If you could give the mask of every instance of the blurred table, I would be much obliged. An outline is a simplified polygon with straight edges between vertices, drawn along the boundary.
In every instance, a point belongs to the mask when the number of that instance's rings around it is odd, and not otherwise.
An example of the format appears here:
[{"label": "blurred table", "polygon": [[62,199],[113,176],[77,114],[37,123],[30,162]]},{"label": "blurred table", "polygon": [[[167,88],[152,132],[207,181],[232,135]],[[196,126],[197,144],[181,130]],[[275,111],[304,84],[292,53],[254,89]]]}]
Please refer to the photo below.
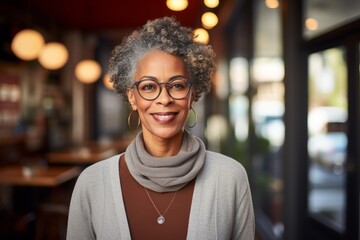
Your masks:
[{"label": "blurred table", "polygon": [[87,143],[80,147],[71,149],[67,149],[58,151],[51,152],[46,155],[48,163],[65,164],[92,164],[97,162],[108,158],[125,151],[126,148],[132,139],[130,138],[128,139],[122,139],[109,142],[91,142]]},{"label": "blurred table", "polygon": [[76,167],[62,166],[53,166],[43,167],[39,166],[33,169],[31,174],[26,174],[26,169],[24,173],[24,166],[20,165],[14,165],[0,168],[0,185],[23,186],[46,187],[54,187],[59,185],[78,176],[81,172],[80,168]]},{"label": "blurred table", "polygon": [[84,147],[83,148],[75,149],[69,149],[60,151],[52,152],[48,154],[47,155],[47,159],[49,163],[72,164],[90,164],[103,160],[112,156],[116,154],[116,150],[111,148],[107,149],[91,149]]},{"label": "blurred table", "polygon": [[[0,236],[4,233],[6,239],[34,239],[53,232],[61,234],[65,231],[58,231],[59,227],[54,230],[54,225],[65,228],[68,210],[67,208],[73,187],[73,180],[79,176],[81,169],[75,166],[32,166],[17,164],[19,165],[12,165],[0,168],[0,186],[4,186],[1,193],[5,202],[11,202],[11,204],[4,209],[0,218],[0,225],[6,226],[6,230],[0,230]],[[52,225],[53,221],[57,224]],[[48,237],[47,239],[56,239]]]}]

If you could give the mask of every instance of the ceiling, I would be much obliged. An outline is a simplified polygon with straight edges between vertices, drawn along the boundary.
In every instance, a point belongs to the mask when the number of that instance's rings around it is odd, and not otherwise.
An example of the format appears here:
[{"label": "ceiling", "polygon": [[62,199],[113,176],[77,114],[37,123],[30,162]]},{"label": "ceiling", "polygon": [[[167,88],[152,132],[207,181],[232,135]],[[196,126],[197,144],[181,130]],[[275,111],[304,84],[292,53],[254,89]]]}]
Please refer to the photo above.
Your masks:
[{"label": "ceiling", "polygon": [[[116,42],[131,30],[145,24],[147,20],[165,16],[174,16],[183,24],[190,27],[199,27],[201,23],[200,19],[202,14],[206,9],[202,0],[188,0],[189,6],[184,11],[176,12],[169,10],[166,6],[166,0],[45,0],[0,0],[0,43],[9,43],[16,32],[23,28],[35,25],[60,34],[63,30],[74,29],[82,31],[99,33]],[[256,43],[257,55],[276,56],[281,52],[280,10],[272,10],[265,7],[264,0],[257,0],[256,11],[257,16],[256,29]],[[317,0],[306,0],[305,15],[319,18],[319,30],[305,33],[314,35],[333,26],[341,20],[355,16],[359,17],[360,1],[348,0],[339,1]],[[226,22],[226,15],[231,15],[235,5],[243,0],[220,0],[220,6],[215,11],[220,14],[221,21]],[[6,44],[2,44],[2,48],[6,48]],[[0,49],[0,53],[5,52]]]},{"label": "ceiling", "polygon": [[[202,0],[188,0],[189,4],[187,8],[183,11],[177,12],[168,9],[166,5],[166,0],[60,0],[0,0],[0,60],[18,61],[10,50],[10,42],[17,32],[25,28],[36,28],[47,34],[47,38],[61,39],[63,31],[72,30],[77,30],[86,33],[93,33],[98,34],[108,39],[113,42],[118,43],[126,35],[135,28],[142,27],[148,20],[166,16],[175,16],[183,25],[194,28],[201,26],[201,15],[206,9]],[[220,7],[211,11],[220,11]],[[222,0],[220,5],[229,0]]]},{"label": "ceiling", "polygon": [[204,9],[203,0],[190,0],[188,6],[184,11],[176,12],[169,10],[166,6],[166,0],[99,0],[32,0],[3,0],[14,9],[23,13],[34,20],[44,25],[49,24],[55,25],[62,28],[78,29],[88,31],[98,31],[116,29],[123,29],[141,27],[147,20],[165,16],[175,16],[183,24],[190,27],[199,26],[201,14]]}]

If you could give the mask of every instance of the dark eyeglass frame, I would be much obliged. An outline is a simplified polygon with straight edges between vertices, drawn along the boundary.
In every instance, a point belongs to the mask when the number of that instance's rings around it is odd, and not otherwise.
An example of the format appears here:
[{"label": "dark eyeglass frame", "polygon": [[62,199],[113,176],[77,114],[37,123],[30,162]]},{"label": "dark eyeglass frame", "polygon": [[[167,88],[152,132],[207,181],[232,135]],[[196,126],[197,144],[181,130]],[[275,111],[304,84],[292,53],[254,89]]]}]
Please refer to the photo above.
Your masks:
[{"label": "dark eyeglass frame", "polygon": [[[137,90],[139,94],[144,100],[151,101],[156,100],[160,95],[162,91],[162,85],[165,85],[166,90],[168,95],[172,98],[176,100],[180,100],[185,99],[188,95],[191,89],[192,85],[188,80],[181,78],[175,78],[177,79],[173,79],[168,82],[159,82],[153,79],[145,79],[138,81],[134,82],[131,88],[136,87]],[[158,86],[160,90],[157,96],[153,98],[146,98],[142,96],[139,90],[139,86],[142,82],[146,82],[144,81],[151,81],[158,85]],[[185,96],[180,98],[176,98],[172,96],[169,90],[170,85],[175,81],[177,81],[178,80],[183,80],[189,86],[188,91]]]}]

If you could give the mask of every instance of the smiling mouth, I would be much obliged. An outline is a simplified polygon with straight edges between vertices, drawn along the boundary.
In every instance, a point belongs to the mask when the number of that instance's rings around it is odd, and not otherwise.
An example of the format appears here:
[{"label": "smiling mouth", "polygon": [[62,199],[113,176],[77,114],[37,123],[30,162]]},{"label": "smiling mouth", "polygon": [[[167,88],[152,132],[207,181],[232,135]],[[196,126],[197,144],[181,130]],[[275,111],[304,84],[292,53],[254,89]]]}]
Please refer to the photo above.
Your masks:
[{"label": "smiling mouth", "polygon": [[168,122],[174,119],[177,114],[178,113],[154,113],[156,114],[152,114],[154,118],[158,121],[163,122]]}]

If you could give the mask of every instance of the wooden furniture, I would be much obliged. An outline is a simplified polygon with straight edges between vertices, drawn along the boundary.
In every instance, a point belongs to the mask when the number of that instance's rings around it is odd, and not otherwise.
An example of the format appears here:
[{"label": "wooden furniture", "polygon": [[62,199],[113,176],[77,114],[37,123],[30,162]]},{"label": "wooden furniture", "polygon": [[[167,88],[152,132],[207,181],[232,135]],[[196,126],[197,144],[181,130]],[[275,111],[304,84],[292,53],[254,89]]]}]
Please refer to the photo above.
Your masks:
[{"label": "wooden furniture", "polygon": [[26,136],[24,135],[1,135],[0,138],[0,167],[2,167],[19,163],[21,159],[25,156],[26,152]]},{"label": "wooden furniture", "polygon": [[116,154],[115,150],[111,148],[90,149],[85,147],[77,149],[71,150],[73,149],[68,149],[60,151],[52,152],[48,154],[47,155],[47,159],[49,163],[70,164],[90,164],[103,160]]},{"label": "wooden furniture", "polygon": [[129,139],[125,139],[117,140],[109,142],[89,142],[78,148],[62,150],[48,153],[46,157],[49,163],[64,164],[72,164],[76,165],[77,164],[81,165],[92,164],[99,161],[103,160],[120,153],[125,151],[126,147],[130,143],[131,139],[130,137]]},{"label": "wooden furniture", "polygon": [[46,187],[54,187],[59,185],[67,181],[76,177],[80,174],[81,169],[77,167],[61,166],[54,166],[42,167],[38,166],[33,169],[33,173],[30,177],[26,173],[27,170],[24,170],[24,166],[20,165],[15,165],[11,166],[0,168],[0,185],[23,186]]},{"label": "wooden furniture", "polygon": [[[7,211],[8,219],[1,218],[1,224],[8,224],[6,232],[9,239],[36,239],[41,239],[45,236],[49,239],[64,239],[63,236],[66,232],[66,228],[68,209],[68,204],[73,185],[71,181],[78,177],[82,169],[75,166],[43,166],[34,164],[33,166],[17,164],[0,168],[0,185],[12,187],[11,194],[6,196],[12,201],[11,207]],[[54,233],[54,237],[49,235]],[[62,238],[56,237],[61,235]]]}]

